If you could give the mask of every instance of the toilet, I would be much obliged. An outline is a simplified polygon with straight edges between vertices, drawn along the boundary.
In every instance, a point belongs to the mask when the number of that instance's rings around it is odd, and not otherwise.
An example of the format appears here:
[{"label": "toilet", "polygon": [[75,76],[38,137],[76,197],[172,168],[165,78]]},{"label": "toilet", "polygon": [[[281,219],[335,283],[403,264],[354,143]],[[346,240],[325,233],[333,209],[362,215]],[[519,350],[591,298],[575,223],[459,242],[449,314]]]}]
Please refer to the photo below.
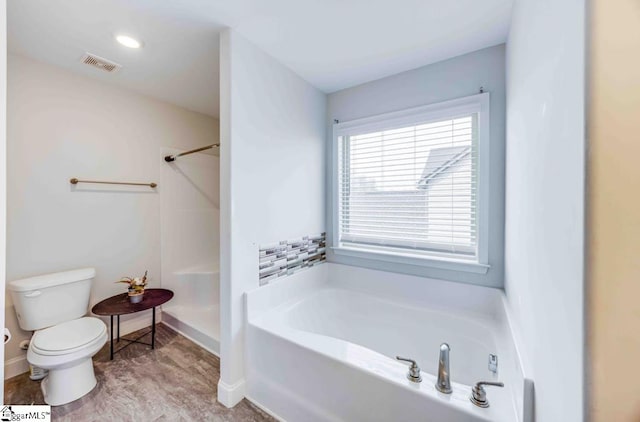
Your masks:
[{"label": "toilet", "polygon": [[42,381],[41,386],[46,403],[53,406],[62,405],[76,400],[90,392],[97,384],[94,372],[92,357],[103,347],[107,340],[107,330],[105,325],[100,319],[86,316],[88,308],[92,281],[96,275],[94,267],[43,275],[9,282],[8,287],[12,297],[20,327],[25,330],[35,332],[30,342],[27,354],[27,361],[32,365],[49,370],[48,376]]}]

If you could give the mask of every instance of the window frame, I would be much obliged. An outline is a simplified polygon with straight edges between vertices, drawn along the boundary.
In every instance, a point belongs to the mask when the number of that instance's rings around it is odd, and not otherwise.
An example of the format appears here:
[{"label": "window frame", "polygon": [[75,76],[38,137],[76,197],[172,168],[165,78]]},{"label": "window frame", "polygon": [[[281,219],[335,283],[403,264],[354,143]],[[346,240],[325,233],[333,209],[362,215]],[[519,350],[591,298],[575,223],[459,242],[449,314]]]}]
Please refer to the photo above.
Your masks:
[{"label": "window frame", "polygon": [[[483,93],[470,96],[372,116],[333,124],[332,165],[332,242],[331,249],[335,254],[356,258],[362,258],[398,264],[405,264],[449,270],[454,270],[482,274],[486,274],[489,269],[489,244],[488,240],[489,228],[490,114],[490,93]],[[449,256],[440,256],[436,253],[406,250],[399,248],[380,246],[370,247],[346,246],[340,244],[339,181],[339,140],[341,136],[389,129],[421,123],[453,118],[470,113],[477,113],[478,141],[477,232],[477,259],[468,259]]]}]

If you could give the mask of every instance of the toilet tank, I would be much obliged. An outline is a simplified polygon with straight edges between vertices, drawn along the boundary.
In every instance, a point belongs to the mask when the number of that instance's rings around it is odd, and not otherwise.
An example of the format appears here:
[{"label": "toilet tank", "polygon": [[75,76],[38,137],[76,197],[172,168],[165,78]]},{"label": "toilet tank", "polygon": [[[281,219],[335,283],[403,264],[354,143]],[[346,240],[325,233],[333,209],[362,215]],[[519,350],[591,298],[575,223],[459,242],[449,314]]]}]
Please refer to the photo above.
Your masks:
[{"label": "toilet tank", "polygon": [[95,276],[95,268],[84,268],[75,270],[49,274],[11,281],[7,285],[14,304],[18,321],[21,328],[30,331],[37,330],[82,317],[87,314],[92,280]]}]

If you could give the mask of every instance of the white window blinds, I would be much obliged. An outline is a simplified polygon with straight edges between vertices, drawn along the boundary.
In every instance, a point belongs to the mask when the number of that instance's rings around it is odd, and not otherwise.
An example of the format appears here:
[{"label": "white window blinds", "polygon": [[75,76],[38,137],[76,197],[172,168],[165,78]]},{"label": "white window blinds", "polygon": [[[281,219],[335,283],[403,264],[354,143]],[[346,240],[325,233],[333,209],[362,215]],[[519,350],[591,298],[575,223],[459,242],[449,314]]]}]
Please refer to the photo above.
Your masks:
[{"label": "white window blinds", "polygon": [[339,242],[345,246],[384,248],[473,259],[477,258],[478,126],[478,113],[466,113],[423,123],[419,121],[387,128],[378,124],[370,129],[361,129],[352,133],[342,133],[338,138],[338,226]]}]

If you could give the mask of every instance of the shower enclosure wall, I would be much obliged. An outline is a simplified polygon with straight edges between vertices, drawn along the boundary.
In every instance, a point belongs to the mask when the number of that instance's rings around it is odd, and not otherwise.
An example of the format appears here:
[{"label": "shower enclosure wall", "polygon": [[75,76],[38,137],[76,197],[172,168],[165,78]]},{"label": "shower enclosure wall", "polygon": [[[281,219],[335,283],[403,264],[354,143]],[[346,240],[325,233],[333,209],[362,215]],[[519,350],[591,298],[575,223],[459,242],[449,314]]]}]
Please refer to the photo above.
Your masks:
[{"label": "shower enclosure wall", "polygon": [[170,163],[166,163],[163,156],[177,154],[180,150],[167,148],[162,151],[162,166],[160,190],[161,200],[161,249],[162,287],[171,289],[175,295],[171,302],[163,307],[163,322],[190,338],[215,354],[219,352],[219,157],[208,153],[198,153],[180,158]]}]

